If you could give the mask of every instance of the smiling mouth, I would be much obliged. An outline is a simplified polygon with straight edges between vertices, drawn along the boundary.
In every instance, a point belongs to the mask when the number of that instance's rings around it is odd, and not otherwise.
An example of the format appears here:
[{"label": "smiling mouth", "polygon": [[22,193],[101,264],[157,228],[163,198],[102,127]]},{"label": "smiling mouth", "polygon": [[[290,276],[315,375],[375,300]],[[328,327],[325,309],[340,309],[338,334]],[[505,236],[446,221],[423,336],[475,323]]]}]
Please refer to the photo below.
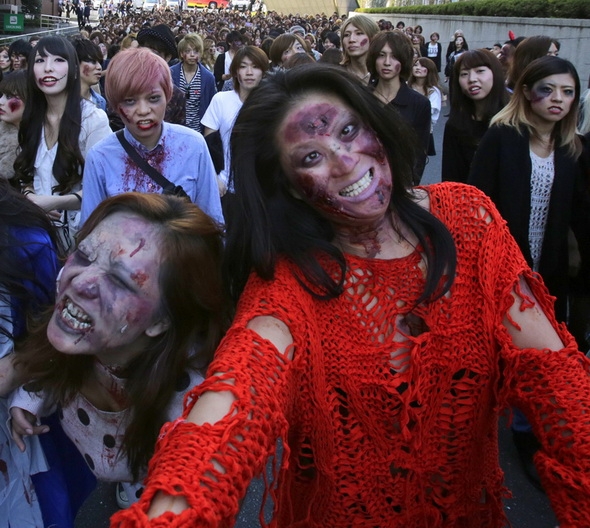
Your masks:
[{"label": "smiling mouth", "polygon": [[61,314],[62,319],[72,328],[76,330],[89,330],[92,325],[92,320],[90,316],[73,302],[70,298],[66,297],[63,302],[64,304]]},{"label": "smiling mouth", "polygon": [[46,77],[41,79],[41,82],[45,84],[55,83],[59,80],[57,78],[53,77]]},{"label": "smiling mouth", "polygon": [[370,185],[374,177],[373,169],[369,169],[365,175],[361,179],[354,183],[346,187],[339,192],[339,195],[343,197],[355,197],[359,195],[367,189]]}]

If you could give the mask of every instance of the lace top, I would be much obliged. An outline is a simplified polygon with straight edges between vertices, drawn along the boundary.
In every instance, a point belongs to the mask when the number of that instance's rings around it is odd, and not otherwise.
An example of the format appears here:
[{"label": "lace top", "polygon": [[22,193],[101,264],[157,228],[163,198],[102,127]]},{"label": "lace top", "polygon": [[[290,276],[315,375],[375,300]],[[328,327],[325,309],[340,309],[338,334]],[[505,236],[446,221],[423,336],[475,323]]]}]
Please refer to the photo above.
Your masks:
[{"label": "lace top", "polygon": [[[275,464],[275,486],[268,487],[276,508],[271,527],[496,528],[506,525],[501,498],[507,494],[498,460],[497,419],[500,409],[511,404],[526,412],[544,448],[536,455],[538,469],[562,526],[584,526],[590,514],[590,483],[589,362],[576,350],[572,337],[554,321],[548,292],[529,269],[493,204],[474,187],[456,184],[429,185],[431,211],[445,223],[455,239],[458,255],[457,275],[449,294],[408,314],[424,286],[423,267],[419,251],[397,260],[365,259],[346,255],[348,270],[343,295],[328,301],[315,299],[295,280],[293,264],[282,259],[271,282],[252,276],[242,296],[234,323],[221,344],[204,383],[192,391],[186,401],[185,416],[203,391],[231,390],[237,399],[230,413],[219,422],[200,426],[181,420],[164,426],[149,471],[146,488],[137,505],[112,517],[112,527],[208,527],[231,526],[244,492],[253,475],[260,473],[268,457],[275,454],[276,439],[282,438],[285,446],[280,466]],[[515,348],[503,323],[523,274],[568,347],[560,352]],[[295,342],[291,361],[246,326],[251,319],[266,314],[285,322]],[[177,516],[169,512],[149,522],[145,513],[157,491],[186,496],[190,507]],[[532,305],[521,293],[522,310]]]},{"label": "lace top", "polygon": [[530,181],[531,191],[531,205],[529,223],[529,242],[530,250],[534,271],[539,271],[539,265],[541,258],[542,248],[549,208],[555,171],[554,158],[554,151],[546,158],[538,157],[531,149],[530,153],[532,168]]}]

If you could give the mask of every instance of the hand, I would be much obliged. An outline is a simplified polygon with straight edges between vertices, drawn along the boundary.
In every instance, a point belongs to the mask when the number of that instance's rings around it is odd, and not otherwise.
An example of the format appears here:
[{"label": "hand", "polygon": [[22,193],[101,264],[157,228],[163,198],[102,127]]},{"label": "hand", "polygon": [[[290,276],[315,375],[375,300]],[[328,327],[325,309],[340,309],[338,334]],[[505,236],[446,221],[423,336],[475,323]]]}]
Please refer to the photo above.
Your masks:
[{"label": "hand", "polygon": [[24,452],[26,448],[23,438],[27,435],[35,435],[45,433],[49,431],[49,427],[45,425],[35,425],[37,421],[37,417],[28,411],[17,407],[10,408],[11,418],[12,438],[21,452]]}]

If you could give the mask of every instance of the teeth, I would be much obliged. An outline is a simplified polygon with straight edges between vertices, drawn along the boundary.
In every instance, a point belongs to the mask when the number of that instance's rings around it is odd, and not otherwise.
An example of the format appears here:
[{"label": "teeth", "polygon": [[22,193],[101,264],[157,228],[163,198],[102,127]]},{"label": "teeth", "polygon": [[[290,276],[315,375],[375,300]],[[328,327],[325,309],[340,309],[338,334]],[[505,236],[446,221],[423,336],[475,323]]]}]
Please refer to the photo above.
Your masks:
[{"label": "teeth", "polygon": [[339,193],[340,196],[349,197],[354,197],[359,195],[368,188],[370,184],[373,179],[373,171],[371,168],[360,180],[353,184],[341,190]]},{"label": "teeth", "polygon": [[68,299],[61,314],[63,318],[67,321],[76,329],[89,329],[91,326],[91,318],[83,311],[75,305],[73,303],[70,299]]}]

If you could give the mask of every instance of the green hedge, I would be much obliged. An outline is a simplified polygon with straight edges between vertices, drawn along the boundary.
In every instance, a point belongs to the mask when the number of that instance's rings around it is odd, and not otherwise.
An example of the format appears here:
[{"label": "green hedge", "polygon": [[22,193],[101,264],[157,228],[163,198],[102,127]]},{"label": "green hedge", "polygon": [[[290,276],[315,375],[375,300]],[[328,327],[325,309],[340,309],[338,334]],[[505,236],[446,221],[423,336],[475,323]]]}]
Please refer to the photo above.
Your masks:
[{"label": "green hedge", "polygon": [[421,5],[400,7],[356,9],[358,12],[387,14],[393,13],[465,16],[519,17],[560,18],[571,18],[586,19],[590,18],[590,0],[466,0],[458,2],[436,5]]}]

